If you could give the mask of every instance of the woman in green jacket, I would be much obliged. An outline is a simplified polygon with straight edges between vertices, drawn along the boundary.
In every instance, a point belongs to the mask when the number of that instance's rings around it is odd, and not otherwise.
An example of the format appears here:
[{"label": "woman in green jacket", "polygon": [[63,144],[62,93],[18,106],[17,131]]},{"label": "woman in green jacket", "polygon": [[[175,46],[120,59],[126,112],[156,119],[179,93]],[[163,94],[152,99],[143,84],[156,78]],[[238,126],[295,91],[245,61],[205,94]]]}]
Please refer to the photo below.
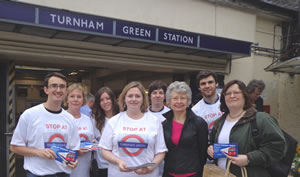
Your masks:
[{"label": "woman in green jacket", "polygon": [[[219,143],[238,143],[238,156],[235,157],[231,156],[227,156],[227,158],[223,158],[215,159],[219,167],[226,168],[227,160],[232,159],[232,164],[229,171],[238,177],[242,177],[240,167],[246,167],[248,175],[248,177],[271,177],[266,168],[272,163],[281,159],[284,155],[285,140],[284,136],[276,122],[268,113],[258,112],[252,106],[247,88],[243,82],[238,80],[232,80],[225,85],[221,94],[221,109],[224,113],[223,115],[215,124],[210,135],[210,144]],[[250,121],[256,119],[257,126],[259,130],[259,135],[260,143],[258,148],[252,135],[252,130],[250,126]],[[208,154],[213,158],[213,147],[211,144],[208,148]]]}]

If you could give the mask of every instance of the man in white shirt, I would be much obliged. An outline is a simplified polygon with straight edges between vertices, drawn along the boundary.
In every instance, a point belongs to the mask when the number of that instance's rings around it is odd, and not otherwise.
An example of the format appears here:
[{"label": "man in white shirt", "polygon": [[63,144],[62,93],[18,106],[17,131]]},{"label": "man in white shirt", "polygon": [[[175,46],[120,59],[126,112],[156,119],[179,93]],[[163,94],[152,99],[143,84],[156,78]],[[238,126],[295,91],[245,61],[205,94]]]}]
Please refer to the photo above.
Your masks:
[{"label": "man in white shirt", "polygon": [[61,106],[66,94],[66,88],[67,86],[66,77],[60,73],[55,72],[47,75],[44,81],[44,90],[48,97],[46,102],[25,110],[23,114],[21,115],[17,126],[14,132],[10,146],[10,150],[15,153],[24,156],[24,167],[27,177],[35,177],[48,175],[46,177],[68,177],[71,172],[71,169],[77,167],[78,161],[65,165],[55,160],[56,156],[55,152],[51,150],[48,146],[49,145],[57,144],[73,150],[79,150],[80,146],[80,139],[72,115],[63,110]]},{"label": "man in white shirt", "polygon": [[193,112],[197,115],[201,117],[207,122],[209,131],[210,132],[216,120],[221,117],[223,113],[220,110],[220,95],[217,94],[216,89],[218,85],[217,81],[217,77],[215,73],[210,71],[204,70],[199,72],[197,76],[196,81],[199,86],[199,90],[201,91],[203,97],[197,104],[192,107]]}]

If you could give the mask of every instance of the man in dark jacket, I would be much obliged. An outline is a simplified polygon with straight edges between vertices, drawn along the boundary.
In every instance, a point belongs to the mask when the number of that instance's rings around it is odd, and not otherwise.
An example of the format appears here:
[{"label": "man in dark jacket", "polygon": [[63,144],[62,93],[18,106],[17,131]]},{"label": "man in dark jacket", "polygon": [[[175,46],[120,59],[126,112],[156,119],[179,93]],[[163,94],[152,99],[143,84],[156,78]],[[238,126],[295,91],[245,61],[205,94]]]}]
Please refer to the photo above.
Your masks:
[{"label": "man in dark jacket", "polygon": [[255,80],[250,81],[248,85],[247,86],[252,103],[255,107],[257,111],[262,112],[264,112],[263,104],[263,100],[261,96],[262,93],[265,87],[265,85],[263,81],[261,80],[257,80],[253,79]]}]

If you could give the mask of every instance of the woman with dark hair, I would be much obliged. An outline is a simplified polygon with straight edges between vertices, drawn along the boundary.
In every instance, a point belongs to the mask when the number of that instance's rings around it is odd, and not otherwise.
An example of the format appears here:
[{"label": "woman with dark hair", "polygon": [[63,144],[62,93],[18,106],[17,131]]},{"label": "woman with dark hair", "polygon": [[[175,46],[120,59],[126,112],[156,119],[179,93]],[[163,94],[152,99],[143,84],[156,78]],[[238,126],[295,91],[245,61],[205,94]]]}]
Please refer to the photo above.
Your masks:
[{"label": "woman with dark hair", "polygon": [[161,121],[151,113],[147,112],[148,104],[148,98],[145,92],[145,90],[141,83],[133,81],[126,85],[119,97],[119,104],[122,111],[118,114],[111,118],[107,125],[106,125],[101,139],[100,144],[104,158],[109,161],[108,172],[108,176],[125,177],[158,177],[159,170],[156,167],[160,164],[164,157],[167,150],[164,140]]},{"label": "woman with dark hair", "polygon": [[[98,139],[99,139],[105,126],[109,119],[120,112],[119,106],[117,102],[114,94],[110,88],[106,87],[101,87],[97,92],[95,96],[95,101],[92,110],[92,116],[95,121],[96,131],[96,135]],[[103,157],[101,153],[101,151],[97,151],[96,155],[97,165],[98,163],[97,177],[107,177],[107,173],[108,163]]]},{"label": "woman with dark hair", "polygon": [[[271,163],[279,160],[284,154],[284,149],[285,141],[284,136],[276,122],[269,114],[261,112],[256,112],[251,103],[247,88],[243,82],[238,80],[232,80],[225,85],[222,91],[220,100],[221,102],[221,111],[224,112],[223,116],[218,120],[216,122],[210,134],[210,144],[219,143],[238,143],[238,156],[232,156],[226,155],[227,158],[223,158],[215,159],[217,164],[225,170],[228,158],[232,161],[232,164],[229,171],[238,177],[242,176],[240,167],[246,167],[248,175],[248,177],[258,177],[256,176],[271,177],[266,168]],[[253,135],[252,137],[251,121],[255,120],[260,131],[258,137],[261,141],[257,148]],[[208,148],[208,154],[213,158],[214,152],[212,144]]]}]

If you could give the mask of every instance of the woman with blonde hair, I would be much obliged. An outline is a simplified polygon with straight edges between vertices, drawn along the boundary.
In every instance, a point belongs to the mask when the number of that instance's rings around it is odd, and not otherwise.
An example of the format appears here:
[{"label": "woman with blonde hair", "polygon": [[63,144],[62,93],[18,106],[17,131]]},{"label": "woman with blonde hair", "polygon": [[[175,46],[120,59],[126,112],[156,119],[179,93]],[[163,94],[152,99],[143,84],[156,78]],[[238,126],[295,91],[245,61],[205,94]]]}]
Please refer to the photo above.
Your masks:
[{"label": "woman with blonde hair", "polygon": [[[69,112],[74,118],[75,123],[77,127],[78,133],[80,137],[80,141],[88,141],[92,142],[95,138],[93,125],[91,119],[87,116],[83,114],[80,113],[80,107],[84,105],[85,105],[85,96],[83,87],[80,84],[76,83],[71,85],[67,88],[67,95],[65,100],[65,104],[68,106],[67,112]],[[83,177],[81,176],[90,177],[89,173],[91,158],[91,152],[88,151],[83,148],[80,148],[78,162],[78,166],[74,169],[72,171],[70,177]]]},{"label": "woman with blonde hair", "polygon": [[[140,176],[149,177],[158,177],[158,168],[156,168],[161,162],[163,159],[167,150],[165,145],[161,121],[152,114],[147,112],[148,104],[148,98],[145,92],[145,90],[141,83],[133,81],[126,85],[119,97],[119,103],[122,112],[112,117],[105,127],[102,137],[100,141],[100,145],[104,157],[109,163],[108,172],[108,176],[129,177],[136,177]],[[145,165],[142,167],[136,167],[140,165]],[[146,165],[147,163],[151,164]]]}]

